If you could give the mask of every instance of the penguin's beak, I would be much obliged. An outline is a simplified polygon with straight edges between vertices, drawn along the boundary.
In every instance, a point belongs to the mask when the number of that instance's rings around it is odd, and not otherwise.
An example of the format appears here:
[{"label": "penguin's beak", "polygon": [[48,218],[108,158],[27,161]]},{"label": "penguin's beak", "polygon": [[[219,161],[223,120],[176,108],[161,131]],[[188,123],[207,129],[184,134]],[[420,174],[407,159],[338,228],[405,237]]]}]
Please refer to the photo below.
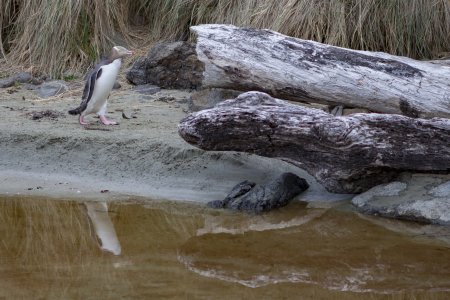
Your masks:
[{"label": "penguin's beak", "polygon": [[134,52],[129,50],[128,51],[126,54],[132,56],[130,55],[134,55]]}]

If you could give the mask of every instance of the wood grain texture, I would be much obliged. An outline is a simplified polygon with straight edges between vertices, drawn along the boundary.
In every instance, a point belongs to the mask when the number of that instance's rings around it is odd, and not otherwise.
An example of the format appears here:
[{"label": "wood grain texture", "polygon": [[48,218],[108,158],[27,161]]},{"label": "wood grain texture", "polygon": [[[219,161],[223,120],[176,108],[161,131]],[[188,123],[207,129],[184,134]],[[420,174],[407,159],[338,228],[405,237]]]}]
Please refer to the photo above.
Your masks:
[{"label": "wood grain texture", "polygon": [[450,118],[450,67],[446,65],[420,61],[384,53],[357,51],[290,37],[268,30],[241,28],[229,25],[194,25],[191,30],[196,36],[196,51],[198,59],[204,64],[202,88],[225,88],[246,91],[263,91],[275,97],[288,100],[324,103],[333,105],[342,104],[349,107],[362,107],[376,112],[401,114],[406,116],[423,118],[442,117]]},{"label": "wood grain texture", "polygon": [[359,193],[381,183],[388,182],[400,172],[407,170],[426,172],[450,172],[450,120],[442,118],[424,119],[412,118],[400,115],[378,114],[356,114],[345,117],[336,117],[322,111],[293,104],[274,98],[262,92],[247,92],[232,100],[228,100],[211,109],[190,114],[180,122],[178,129],[181,137],[191,144],[204,150],[233,151],[249,152],[263,156],[283,158],[305,169],[331,192],[346,193]]}]

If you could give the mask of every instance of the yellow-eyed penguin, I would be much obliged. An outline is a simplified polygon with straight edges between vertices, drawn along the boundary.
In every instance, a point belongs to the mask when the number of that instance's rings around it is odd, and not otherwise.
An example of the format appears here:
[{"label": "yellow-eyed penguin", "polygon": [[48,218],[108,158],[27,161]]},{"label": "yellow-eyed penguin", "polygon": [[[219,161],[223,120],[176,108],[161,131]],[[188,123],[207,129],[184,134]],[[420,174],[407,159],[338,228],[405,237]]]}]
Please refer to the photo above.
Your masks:
[{"label": "yellow-eyed penguin", "polygon": [[133,54],[133,52],[121,46],[113,46],[109,59],[103,60],[88,74],[80,106],[69,111],[69,114],[74,115],[79,114],[79,124],[84,125],[90,124],[83,119],[86,115],[95,113],[99,116],[102,123],[106,125],[116,125],[117,123],[109,120],[105,117],[107,110],[107,99],[114,85],[118,73],[121,66],[121,58]]}]

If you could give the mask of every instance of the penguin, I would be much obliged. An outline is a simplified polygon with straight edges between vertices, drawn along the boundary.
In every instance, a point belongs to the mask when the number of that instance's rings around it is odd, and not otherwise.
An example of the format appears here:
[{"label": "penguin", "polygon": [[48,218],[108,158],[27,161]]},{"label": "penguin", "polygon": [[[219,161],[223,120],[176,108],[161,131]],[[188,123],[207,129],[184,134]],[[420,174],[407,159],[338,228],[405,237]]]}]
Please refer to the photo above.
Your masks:
[{"label": "penguin", "polygon": [[122,57],[126,56],[133,55],[133,52],[121,46],[113,46],[110,57],[102,61],[94,67],[94,69],[88,73],[87,78],[82,97],[81,104],[76,108],[68,111],[69,114],[74,115],[79,115],[79,122],[82,126],[90,124],[84,120],[85,115],[96,114],[100,117],[101,122],[106,125],[116,125],[119,123],[111,121],[106,118],[107,106],[107,99],[113,87],[122,62]]}]

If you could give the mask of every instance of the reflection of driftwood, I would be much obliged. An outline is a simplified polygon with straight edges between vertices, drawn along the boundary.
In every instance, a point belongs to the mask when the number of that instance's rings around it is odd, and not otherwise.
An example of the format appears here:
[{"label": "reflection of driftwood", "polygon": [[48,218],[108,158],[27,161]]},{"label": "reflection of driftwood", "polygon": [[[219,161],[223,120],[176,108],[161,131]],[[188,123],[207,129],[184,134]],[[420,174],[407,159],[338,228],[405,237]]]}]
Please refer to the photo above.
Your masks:
[{"label": "reflection of driftwood", "polygon": [[376,112],[404,114],[413,117],[450,117],[450,67],[381,53],[356,51],[289,37],[272,31],[242,28],[226,25],[199,25],[190,28],[197,35],[196,48],[197,58],[205,64],[201,85],[204,89],[213,87],[235,89],[246,91],[264,91],[278,98],[297,101],[318,102],[330,104],[343,104],[350,107],[363,107]]},{"label": "reflection of driftwood", "polygon": [[199,236],[207,234],[224,234],[222,233],[241,235],[248,232],[254,232],[283,229],[287,228],[300,226],[320,217],[327,212],[327,209],[302,209],[300,213],[296,213],[295,216],[290,217],[286,214],[276,214],[270,215],[266,214],[262,215],[248,215],[243,219],[240,214],[221,214],[217,215],[213,214],[205,214],[203,226],[202,228],[197,229],[196,235]]},{"label": "reflection of driftwood", "polygon": [[429,120],[411,118],[398,115],[374,114],[357,114],[346,117],[335,117],[322,111],[291,104],[273,98],[266,94],[258,92],[248,92],[233,100],[226,101],[212,109],[201,111],[188,116],[179,123],[179,133],[189,143],[206,150],[230,150],[250,152],[269,157],[282,157],[304,168],[331,192],[361,192],[377,184],[388,181],[401,170],[436,171],[450,172],[450,120],[437,118]]}]

